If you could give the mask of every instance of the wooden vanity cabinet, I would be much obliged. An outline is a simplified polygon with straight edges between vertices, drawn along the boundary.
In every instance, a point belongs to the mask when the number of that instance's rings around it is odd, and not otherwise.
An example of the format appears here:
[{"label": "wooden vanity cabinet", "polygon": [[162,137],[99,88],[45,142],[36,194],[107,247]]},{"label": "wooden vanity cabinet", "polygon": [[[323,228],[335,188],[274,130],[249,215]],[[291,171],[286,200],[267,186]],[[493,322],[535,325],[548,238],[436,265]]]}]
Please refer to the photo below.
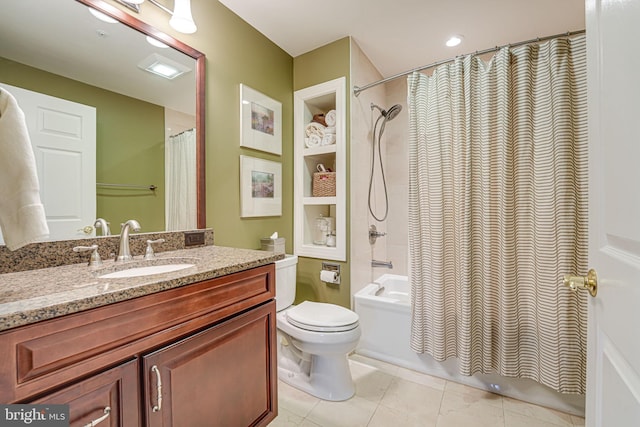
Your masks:
[{"label": "wooden vanity cabinet", "polygon": [[0,333],[0,403],[69,403],[71,426],[84,426],[98,419],[100,426],[174,426],[178,427],[225,426],[266,426],[277,414],[277,387],[275,293],[275,266],[272,264],[208,280],[13,329]]}]

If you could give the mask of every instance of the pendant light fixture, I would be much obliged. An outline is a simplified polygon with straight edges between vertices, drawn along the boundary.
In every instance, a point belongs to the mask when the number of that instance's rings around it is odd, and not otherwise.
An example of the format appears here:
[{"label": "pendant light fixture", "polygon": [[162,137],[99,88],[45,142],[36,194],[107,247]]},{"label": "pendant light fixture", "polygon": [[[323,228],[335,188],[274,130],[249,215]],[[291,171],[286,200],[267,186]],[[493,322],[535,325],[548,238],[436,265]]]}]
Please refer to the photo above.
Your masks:
[{"label": "pendant light fixture", "polygon": [[[161,9],[171,15],[169,22],[170,26],[177,31],[186,34],[191,34],[196,32],[197,28],[191,13],[191,0],[174,0],[174,10],[172,11],[160,3],[156,0],[148,0],[148,2]],[[139,14],[140,12],[140,5],[146,0],[114,0]]]}]

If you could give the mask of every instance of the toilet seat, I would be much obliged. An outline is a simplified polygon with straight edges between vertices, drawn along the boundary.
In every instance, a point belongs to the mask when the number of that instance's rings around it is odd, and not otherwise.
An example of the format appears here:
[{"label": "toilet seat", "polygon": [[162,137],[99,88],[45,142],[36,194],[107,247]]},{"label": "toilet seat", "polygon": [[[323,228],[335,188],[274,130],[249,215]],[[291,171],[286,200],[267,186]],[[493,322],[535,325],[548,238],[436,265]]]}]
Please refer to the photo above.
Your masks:
[{"label": "toilet seat", "polygon": [[305,301],[300,304],[287,310],[286,315],[287,321],[294,326],[303,329],[316,332],[340,332],[352,330],[358,326],[359,317],[355,312],[340,306],[332,304]]}]

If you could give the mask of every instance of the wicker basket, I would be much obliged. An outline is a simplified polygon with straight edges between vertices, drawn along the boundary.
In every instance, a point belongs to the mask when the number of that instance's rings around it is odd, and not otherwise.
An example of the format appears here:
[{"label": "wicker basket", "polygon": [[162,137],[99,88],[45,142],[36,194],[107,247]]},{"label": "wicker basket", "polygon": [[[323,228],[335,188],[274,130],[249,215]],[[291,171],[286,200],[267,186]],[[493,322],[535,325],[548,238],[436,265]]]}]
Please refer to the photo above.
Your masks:
[{"label": "wicker basket", "polygon": [[313,197],[328,197],[336,195],[336,172],[318,172],[313,174],[312,192]]}]

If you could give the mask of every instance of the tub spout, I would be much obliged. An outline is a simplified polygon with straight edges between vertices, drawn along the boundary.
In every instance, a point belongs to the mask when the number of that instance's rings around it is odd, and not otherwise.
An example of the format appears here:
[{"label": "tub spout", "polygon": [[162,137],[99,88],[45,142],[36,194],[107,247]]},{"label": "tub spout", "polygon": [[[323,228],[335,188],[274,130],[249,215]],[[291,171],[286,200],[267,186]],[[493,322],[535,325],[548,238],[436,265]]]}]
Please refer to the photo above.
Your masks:
[{"label": "tub spout", "polygon": [[393,267],[392,261],[388,261],[372,260],[371,262],[371,266],[374,267],[385,267],[390,269],[394,268]]}]

